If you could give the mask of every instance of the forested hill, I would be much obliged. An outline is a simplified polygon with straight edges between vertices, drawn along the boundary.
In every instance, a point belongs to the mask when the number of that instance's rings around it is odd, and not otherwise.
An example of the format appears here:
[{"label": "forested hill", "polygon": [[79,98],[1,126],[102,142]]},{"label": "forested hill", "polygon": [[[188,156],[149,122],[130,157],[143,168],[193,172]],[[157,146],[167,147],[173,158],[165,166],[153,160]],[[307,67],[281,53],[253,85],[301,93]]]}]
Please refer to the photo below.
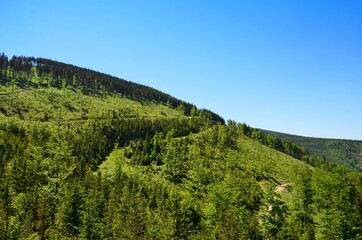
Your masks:
[{"label": "forested hill", "polygon": [[90,70],[40,58],[13,57],[9,60],[5,55],[0,54],[0,239],[205,239],[362,239],[362,174],[339,164],[329,163],[319,157],[310,155],[308,150],[294,143],[266,134],[259,130],[230,120],[225,124],[223,119],[216,114],[172,97],[159,91]]},{"label": "forested hill", "polygon": [[343,164],[362,173],[362,141],[353,140],[331,139],[318,138],[306,137],[265,130],[260,130],[263,132],[281,139],[292,142],[308,149],[311,153],[319,156],[320,157],[324,158],[328,161]]},{"label": "forested hill", "polygon": [[[22,78],[24,86],[35,82],[43,86],[45,85],[59,88],[64,85],[80,89],[86,94],[92,92],[94,93],[103,91],[120,93],[132,99],[154,101],[167,104],[173,108],[179,108],[183,110],[186,115],[191,115],[193,109],[195,109],[195,105],[186,102],[175,98],[158,90],[139,84],[88,69],[43,58],[26,57],[18,56],[13,56],[10,60],[3,52],[0,56],[0,72],[8,69],[12,71],[7,71],[5,77],[9,74],[13,74],[13,78],[17,77]],[[199,112],[210,117],[215,121],[225,123],[223,118],[216,114],[208,110],[203,109]]]}]

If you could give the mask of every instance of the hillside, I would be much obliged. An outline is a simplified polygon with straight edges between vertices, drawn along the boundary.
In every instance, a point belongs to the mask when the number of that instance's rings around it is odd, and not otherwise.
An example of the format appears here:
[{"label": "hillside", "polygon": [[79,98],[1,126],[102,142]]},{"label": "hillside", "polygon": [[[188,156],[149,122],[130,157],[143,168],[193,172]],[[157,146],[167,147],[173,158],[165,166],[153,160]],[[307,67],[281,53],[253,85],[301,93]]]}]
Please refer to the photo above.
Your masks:
[{"label": "hillside", "polygon": [[310,156],[307,149],[261,132],[249,126],[231,121],[225,122],[218,114],[202,109],[154,89],[90,70],[50,60],[21,57],[14,57],[10,60],[3,54],[0,60],[0,239],[302,239],[358,239],[362,237],[362,174],[337,164],[331,164],[318,157]]},{"label": "hillside", "polygon": [[320,157],[324,158],[328,161],[343,164],[347,166],[360,172],[362,172],[362,141],[352,140],[331,139],[317,138],[305,137],[265,130],[261,130],[261,131],[276,137],[299,145],[308,149],[311,153],[319,156]]}]

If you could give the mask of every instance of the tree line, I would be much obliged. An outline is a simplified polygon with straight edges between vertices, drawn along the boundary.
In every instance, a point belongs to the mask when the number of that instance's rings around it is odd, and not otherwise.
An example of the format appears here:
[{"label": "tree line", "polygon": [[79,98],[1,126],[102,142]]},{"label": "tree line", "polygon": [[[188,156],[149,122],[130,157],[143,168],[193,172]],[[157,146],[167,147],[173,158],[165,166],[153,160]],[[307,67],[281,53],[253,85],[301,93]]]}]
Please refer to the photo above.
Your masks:
[{"label": "tree line", "polygon": [[[85,94],[99,93],[103,91],[120,93],[130,98],[138,100],[146,100],[158,102],[168,105],[173,108],[180,108],[186,115],[190,116],[192,112],[196,107],[195,105],[185,102],[153,88],[132,82],[92,70],[48,59],[31,57],[13,56],[10,60],[3,52],[0,56],[0,72],[5,80],[10,80],[10,74],[12,78],[18,77],[23,79],[25,83],[30,84],[34,83],[44,85],[60,88],[64,85],[82,89]],[[219,115],[209,110],[201,109],[198,113],[211,117],[213,121],[225,123],[224,119]]]}]

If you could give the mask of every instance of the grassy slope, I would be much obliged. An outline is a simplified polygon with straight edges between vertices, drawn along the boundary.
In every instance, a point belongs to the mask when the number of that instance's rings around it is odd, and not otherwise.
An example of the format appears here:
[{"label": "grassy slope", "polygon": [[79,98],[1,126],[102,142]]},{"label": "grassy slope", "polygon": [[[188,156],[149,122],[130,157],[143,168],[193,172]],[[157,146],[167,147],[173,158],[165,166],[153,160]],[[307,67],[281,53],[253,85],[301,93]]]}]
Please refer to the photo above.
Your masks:
[{"label": "grassy slope", "polygon": [[[288,185],[288,191],[293,189],[293,185],[297,183],[298,179],[298,172],[302,169],[308,169],[312,171],[321,171],[299,160],[265,146],[258,142],[245,137],[238,138],[235,148],[225,149],[209,142],[202,140],[209,137],[213,129],[208,129],[202,132],[188,136],[186,141],[188,142],[189,153],[191,156],[195,142],[201,142],[204,149],[205,154],[198,152],[204,157],[198,156],[203,159],[201,164],[203,168],[208,168],[209,172],[203,174],[221,174],[218,181],[213,184],[204,187],[209,188],[234,178],[238,179],[246,176],[251,181],[256,179],[261,190],[265,192],[271,188],[276,189],[284,184]],[[132,159],[125,157],[125,148],[118,148],[113,151],[106,160],[99,166],[99,170],[103,176],[107,176],[110,179],[115,179],[119,171],[126,175],[130,178],[136,176],[147,184],[149,182],[161,182],[169,184],[167,178],[164,165],[159,166],[154,164],[148,166],[136,165],[132,164]],[[187,192],[191,186],[196,185],[191,183],[196,176],[196,166],[199,164],[196,159],[192,159],[189,155],[184,156],[190,167],[188,179],[179,184],[180,188]],[[291,204],[288,194],[281,194],[280,197],[282,197],[288,206]],[[245,189],[248,193],[251,189]],[[322,175],[326,173],[322,171]],[[177,142],[177,139],[172,140]],[[252,176],[247,174],[252,173]]]},{"label": "grassy slope", "polygon": [[[256,173],[263,173],[263,180],[268,179],[268,182],[273,183],[274,185],[280,182],[294,182],[295,175],[293,171],[301,167],[306,167],[312,169],[314,168],[299,160],[269,148],[259,143],[248,138],[240,138],[238,141],[238,149],[228,151],[227,156],[216,152],[214,155],[215,159],[220,160],[224,157],[232,159],[239,163],[241,167]],[[124,149],[115,149],[107,159],[107,160],[100,165],[100,171],[106,175],[111,175],[115,173],[119,163],[122,164],[128,165],[129,161],[124,155]],[[202,132],[197,134],[193,134],[190,138],[193,140],[202,138],[205,132]],[[159,166],[136,166],[142,168],[162,168]],[[222,168],[225,162],[220,161],[218,167]],[[208,148],[216,148],[209,144]]]},{"label": "grassy slope", "polygon": [[266,133],[274,136],[297,144],[310,150],[311,153],[317,155],[321,157],[325,157],[328,161],[332,162],[341,163],[346,165],[361,172],[362,170],[362,141],[351,140],[329,139],[305,137],[282,133],[264,130],[261,130]]},{"label": "grassy slope", "polygon": [[26,89],[15,88],[13,92],[8,86],[8,88],[2,87],[2,95],[0,95],[1,104],[0,105],[0,120],[12,118],[18,118],[27,121],[47,121],[54,122],[60,119],[63,121],[83,121],[89,119],[107,119],[115,117],[129,118],[138,117],[152,118],[165,117],[181,117],[183,114],[162,104],[151,102],[139,102],[125,98],[116,94],[99,96],[93,95],[85,95],[78,91],[73,89],[63,89],[61,90],[53,88]]}]

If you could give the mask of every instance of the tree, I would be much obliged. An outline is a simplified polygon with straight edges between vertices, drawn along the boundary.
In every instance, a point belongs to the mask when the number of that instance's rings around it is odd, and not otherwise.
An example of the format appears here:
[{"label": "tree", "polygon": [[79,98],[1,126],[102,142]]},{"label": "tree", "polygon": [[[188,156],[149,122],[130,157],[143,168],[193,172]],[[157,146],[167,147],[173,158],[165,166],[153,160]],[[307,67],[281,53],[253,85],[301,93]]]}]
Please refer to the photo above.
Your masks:
[{"label": "tree", "polygon": [[276,239],[279,234],[282,230],[285,223],[286,216],[288,212],[286,207],[283,202],[275,191],[275,189],[271,187],[264,193],[263,202],[263,207],[264,211],[261,214],[261,221],[262,219],[261,229],[265,238],[270,239]]},{"label": "tree", "polygon": [[57,232],[60,236],[67,237],[73,237],[78,235],[80,230],[81,222],[81,218],[83,209],[82,207],[84,203],[83,194],[78,184],[69,184],[67,187],[63,188],[61,193],[60,204],[57,209],[57,213],[55,217],[55,224]]},{"label": "tree", "polygon": [[303,236],[307,238],[314,238],[314,223],[312,215],[312,207],[314,192],[312,186],[312,172],[308,166],[303,166],[295,170],[295,174],[297,177],[292,193],[292,201],[293,199],[291,210],[291,227],[296,235],[297,236]]}]

